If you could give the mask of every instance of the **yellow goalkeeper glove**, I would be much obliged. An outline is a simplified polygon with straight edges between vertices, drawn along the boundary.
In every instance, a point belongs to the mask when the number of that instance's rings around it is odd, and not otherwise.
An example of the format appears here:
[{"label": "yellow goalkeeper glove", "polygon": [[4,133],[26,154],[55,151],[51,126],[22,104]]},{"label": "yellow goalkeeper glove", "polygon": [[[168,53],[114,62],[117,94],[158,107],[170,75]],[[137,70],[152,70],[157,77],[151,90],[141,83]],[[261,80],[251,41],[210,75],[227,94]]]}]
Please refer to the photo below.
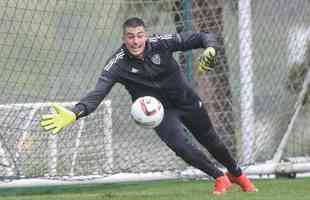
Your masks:
[{"label": "yellow goalkeeper glove", "polygon": [[56,103],[54,103],[52,104],[53,114],[42,115],[41,123],[40,123],[43,128],[48,131],[48,130],[52,130],[53,135],[54,134],[57,134],[59,131],[68,126],[76,121],[76,115],[71,111],[60,105]]},{"label": "yellow goalkeeper glove", "polygon": [[216,63],[216,51],[213,47],[209,47],[205,49],[203,53],[199,58],[199,62],[198,67],[199,72],[205,72],[211,70],[215,70],[212,68],[215,63]]}]

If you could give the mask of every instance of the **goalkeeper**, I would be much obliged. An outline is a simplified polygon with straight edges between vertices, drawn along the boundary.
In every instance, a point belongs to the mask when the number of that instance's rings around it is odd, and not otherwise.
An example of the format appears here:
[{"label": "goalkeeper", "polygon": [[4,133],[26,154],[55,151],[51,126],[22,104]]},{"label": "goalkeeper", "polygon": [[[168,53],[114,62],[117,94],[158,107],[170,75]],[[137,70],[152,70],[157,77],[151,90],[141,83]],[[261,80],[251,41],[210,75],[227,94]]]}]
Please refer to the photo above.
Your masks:
[{"label": "goalkeeper", "polygon": [[[239,184],[244,192],[255,192],[256,189],[249,179],[243,174],[240,168],[216,133],[212,125],[207,112],[204,107],[200,98],[188,84],[179,66],[173,57],[173,53],[177,51],[185,51],[193,49],[204,48],[205,50],[199,61],[199,70],[203,72],[212,68],[216,61],[216,56],[217,42],[216,35],[212,33],[194,33],[190,32],[175,34],[156,35],[149,37],[146,32],[144,22],[139,18],[130,18],[123,25],[123,44],[108,61],[99,77],[95,87],[70,110],[57,104],[53,104],[55,114],[43,115],[41,123],[45,130],[50,130],[55,134],[64,128],[75,122],[79,118],[87,116],[94,111],[109,92],[116,82],[123,84],[131,95],[133,101],[139,97],[144,96],[153,96],[163,103],[165,110],[165,115],[163,120],[159,126],[155,128],[157,134],[174,152],[186,162],[192,166],[201,170],[215,179],[214,195],[219,195],[224,194],[230,187],[234,183]],[[229,170],[225,174],[213,164],[206,156],[203,152],[193,145],[187,142],[187,137],[183,129],[183,125],[187,127],[200,144],[206,148],[214,157],[218,161]]]}]

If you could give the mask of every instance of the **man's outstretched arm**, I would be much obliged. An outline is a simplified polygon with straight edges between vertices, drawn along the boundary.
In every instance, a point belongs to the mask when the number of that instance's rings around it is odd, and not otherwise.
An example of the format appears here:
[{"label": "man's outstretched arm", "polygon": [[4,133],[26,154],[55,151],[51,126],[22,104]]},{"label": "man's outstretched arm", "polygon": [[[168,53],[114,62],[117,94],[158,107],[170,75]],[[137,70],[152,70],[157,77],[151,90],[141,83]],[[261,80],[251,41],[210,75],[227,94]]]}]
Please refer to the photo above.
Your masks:
[{"label": "man's outstretched arm", "polygon": [[101,102],[109,92],[116,81],[113,77],[112,72],[105,68],[101,74],[96,84],[95,89],[90,92],[83,98],[71,109],[66,108],[58,103],[53,103],[51,107],[52,107],[52,114],[47,114],[42,116],[40,125],[47,131],[52,131],[53,134],[57,134],[63,129],[74,123],[77,119],[88,115],[96,109]]},{"label": "man's outstretched arm", "polygon": [[209,47],[213,47],[216,50],[218,46],[218,38],[217,34],[209,32],[182,32],[180,33],[171,34],[159,35],[155,35],[154,37],[150,37],[150,41],[155,41],[159,42],[161,48],[167,49],[171,51],[171,52],[182,51],[187,51],[187,50],[203,48],[205,49]]},{"label": "man's outstretched arm", "polygon": [[158,41],[162,49],[163,48],[168,49],[172,52],[179,51],[185,51],[193,49],[204,48],[205,50],[199,58],[198,71],[203,72],[210,70],[215,65],[216,61],[217,52],[218,46],[218,38],[217,34],[209,32],[183,32],[181,33],[161,35],[156,36],[153,38],[151,38],[151,41]]}]

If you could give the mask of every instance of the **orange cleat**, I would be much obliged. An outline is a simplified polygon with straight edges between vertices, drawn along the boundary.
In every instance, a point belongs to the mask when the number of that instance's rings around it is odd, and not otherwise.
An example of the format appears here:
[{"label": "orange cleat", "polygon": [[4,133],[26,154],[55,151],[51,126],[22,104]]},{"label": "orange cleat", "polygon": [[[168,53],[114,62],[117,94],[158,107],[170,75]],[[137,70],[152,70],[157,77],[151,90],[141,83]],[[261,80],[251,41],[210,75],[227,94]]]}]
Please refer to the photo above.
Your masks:
[{"label": "orange cleat", "polygon": [[213,194],[216,195],[223,195],[232,185],[232,184],[227,176],[223,175],[225,176],[221,176],[215,179],[215,184]]},{"label": "orange cleat", "polygon": [[225,174],[229,179],[231,183],[235,183],[239,185],[241,188],[243,192],[257,192],[258,190],[248,178],[243,173],[241,176],[237,177],[232,175],[231,173],[227,172]]}]

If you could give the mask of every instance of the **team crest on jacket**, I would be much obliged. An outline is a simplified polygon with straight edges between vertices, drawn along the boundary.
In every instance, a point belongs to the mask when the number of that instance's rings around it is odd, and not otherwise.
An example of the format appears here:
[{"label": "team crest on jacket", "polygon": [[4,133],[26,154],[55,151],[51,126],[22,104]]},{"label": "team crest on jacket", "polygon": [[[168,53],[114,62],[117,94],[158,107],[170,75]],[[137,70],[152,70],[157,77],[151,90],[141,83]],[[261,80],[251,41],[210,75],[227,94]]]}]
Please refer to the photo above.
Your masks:
[{"label": "team crest on jacket", "polygon": [[151,58],[151,60],[154,64],[159,65],[161,63],[161,59],[159,54],[154,54]]}]

